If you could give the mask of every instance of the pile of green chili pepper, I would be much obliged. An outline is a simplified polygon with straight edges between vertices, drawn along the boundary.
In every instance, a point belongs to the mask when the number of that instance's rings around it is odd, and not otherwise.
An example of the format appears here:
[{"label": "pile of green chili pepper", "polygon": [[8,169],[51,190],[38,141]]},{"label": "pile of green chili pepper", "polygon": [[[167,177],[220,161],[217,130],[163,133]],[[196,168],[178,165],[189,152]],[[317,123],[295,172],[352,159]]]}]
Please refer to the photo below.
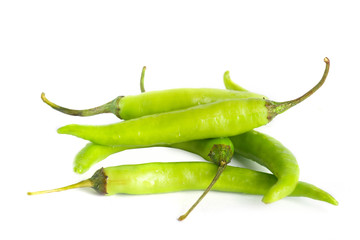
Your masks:
[{"label": "pile of green chili pepper", "polygon": [[[302,96],[291,101],[277,102],[269,100],[263,95],[250,92],[233,82],[226,71],[224,75],[224,82],[226,89],[209,89],[205,88],[195,89],[190,88],[145,92],[144,84],[145,66],[142,72],[140,82],[141,94],[133,96],[121,96],[101,106],[83,110],[75,110],[59,106],[46,98],[44,92],[41,96],[43,101],[51,107],[66,114],[78,116],[90,116],[102,113],[111,113],[124,120],[114,124],[98,126],[68,125],[58,129],[58,133],[73,135],[90,141],[76,156],[74,162],[74,171],[81,174],[87,171],[95,164],[114,154],[125,150],[158,146],[174,148],[191,152],[200,156],[210,163],[187,162],[169,163],[150,163],[135,165],[123,165],[99,169],[91,178],[72,185],[56,189],[27,193],[30,195],[53,192],[82,187],[91,187],[100,193],[109,195],[118,193],[135,194],[148,194],[192,190],[205,190],[195,203],[179,220],[185,219],[188,215],[210,190],[229,192],[237,192],[263,195],[263,203],[271,203],[288,196],[302,196],[327,202],[335,205],[339,203],[328,193],[310,184],[299,181],[299,168],[296,158],[283,144],[271,137],[253,129],[269,123],[278,115],[306,99],[321,87],[328,75],[330,63],[329,58],[324,58],[326,66],[321,80],[310,90]],[[269,174],[248,169],[228,166],[235,152],[268,168],[274,174]]]}]

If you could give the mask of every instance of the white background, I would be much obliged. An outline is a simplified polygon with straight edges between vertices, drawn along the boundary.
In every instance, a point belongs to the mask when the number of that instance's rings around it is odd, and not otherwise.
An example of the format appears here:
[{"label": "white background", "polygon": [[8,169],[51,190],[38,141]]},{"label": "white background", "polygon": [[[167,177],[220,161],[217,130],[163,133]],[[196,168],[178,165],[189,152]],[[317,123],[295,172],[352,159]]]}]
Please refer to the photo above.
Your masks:
[{"label": "white background", "polygon": [[[359,65],[360,41],[359,32],[360,16],[357,1],[153,1],[0,1],[1,154],[1,235],[0,239],[150,239],[261,239],[359,239],[359,150]],[[145,85],[147,91],[182,87],[202,87],[223,88],[222,77],[225,70],[230,70],[232,79],[249,90],[267,95],[271,99],[278,101],[288,100],[299,96],[318,82],[324,70],[323,57],[328,57],[332,63],[327,83],[313,96],[258,130],[267,133],[284,143],[296,155],[301,171],[301,180],[314,184],[331,193],[340,202],[338,206],[303,198],[288,198],[269,205],[262,204],[260,196],[211,192],[185,222],[179,222],[175,219],[187,210],[201,192],[187,192],[142,196],[99,196],[91,190],[79,190],[29,197],[25,192],[58,187],[85,179],[102,166],[160,161],[203,161],[198,157],[184,152],[162,148],[134,150],[116,154],[93,168],[82,177],[72,172],[72,162],[75,155],[86,143],[81,139],[57,134],[56,128],[70,123],[91,124],[105,124],[118,121],[112,114],[82,118],[63,115],[46,106],[40,99],[41,91],[46,92],[48,98],[62,105],[77,108],[93,107],[111,100],[119,95],[139,94],[139,79],[142,66],[147,65]],[[233,165],[242,165],[233,160]]]}]

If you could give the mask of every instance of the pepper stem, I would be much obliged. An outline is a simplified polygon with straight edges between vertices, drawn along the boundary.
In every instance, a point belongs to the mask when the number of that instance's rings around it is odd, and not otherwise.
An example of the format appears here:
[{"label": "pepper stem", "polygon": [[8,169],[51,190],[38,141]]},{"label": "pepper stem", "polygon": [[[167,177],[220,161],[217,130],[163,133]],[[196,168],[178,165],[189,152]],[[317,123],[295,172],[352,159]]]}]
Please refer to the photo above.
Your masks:
[{"label": "pepper stem", "polygon": [[98,192],[103,194],[107,194],[107,188],[106,190],[107,184],[107,180],[108,176],[105,173],[104,168],[101,168],[95,172],[91,178],[84,180],[74,184],[59,188],[48,190],[32,192],[29,192],[26,194],[31,195],[36,195],[40,194],[57,192],[71,189],[80,188],[90,187],[94,189]]},{"label": "pepper stem", "polygon": [[267,105],[265,106],[269,109],[269,113],[268,118],[270,122],[275,116],[284,112],[290,108],[298,104],[306,99],[319,89],[324,83],[327,77],[329,70],[330,64],[330,60],[326,57],[325,56],[324,61],[326,65],[325,70],[321,79],[315,86],[303,95],[300,97],[293,100],[283,102],[279,102],[267,101]]},{"label": "pepper stem", "polygon": [[144,93],[145,92],[144,81],[146,66],[144,66],[142,70],[140,81],[140,85],[141,93]]},{"label": "pepper stem", "polygon": [[277,115],[284,112],[290,108],[300,103],[309,97],[321,87],[324,83],[329,72],[330,65],[330,61],[327,57],[323,59],[325,63],[326,64],[324,73],[320,81],[311,89],[303,95],[302,96],[292,100],[284,102],[279,102],[267,101],[267,105],[266,106],[269,110],[268,120],[270,121]]},{"label": "pepper stem", "polygon": [[193,210],[200,202],[206,195],[211,189],[218,179],[225,169],[227,165],[227,162],[223,161],[221,161],[216,174],[209,186],[206,189],[203,193],[198,199],[185,214],[181,215],[178,219],[180,221],[184,220]]},{"label": "pepper stem", "polygon": [[112,113],[116,115],[118,117],[120,117],[118,103],[122,96],[120,96],[109,102],[103,105],[96,107],[88,109],[78,110],[71,109],[60,106],[50,101],[45,97],[45,93],[42,93],[41,96],[42,101],[54,109],[65,114],[76,116],[91,116],[103,113]]},{"label": "pepper stem", "polygon": [[26,194],[31,195],[35,195],[47,193],[51,193],[56,192],[63,191],[71,189],[80,188],[88,187],[92,187],[94,186],[94,182],[90,179],[86,179],[86,180],[81,181],[77,183],[63,187],[49,190],[38,191],[34,192],[29,192]]}]

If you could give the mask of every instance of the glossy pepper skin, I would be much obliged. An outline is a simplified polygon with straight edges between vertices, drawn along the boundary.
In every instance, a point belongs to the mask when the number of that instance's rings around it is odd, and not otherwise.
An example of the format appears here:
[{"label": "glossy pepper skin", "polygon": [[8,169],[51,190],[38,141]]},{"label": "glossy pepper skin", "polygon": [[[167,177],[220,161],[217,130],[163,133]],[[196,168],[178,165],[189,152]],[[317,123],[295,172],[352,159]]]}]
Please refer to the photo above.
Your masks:
[{"label": "glossy pepper skin", "polygon": [[163,113],[173,111],[173,109],[177,109],[177,110],[189,108],[194,106],[212,103],[220,100],[229,99],[262,98],[263,96],[259,94],[248,92],[241,92],[230,90],[217,89],[203,88],[199,89],[185,88],[180,89],[174,89],[155,91],[145,92],[138,95],[124,97],[119,100],[119,111],[118,115],[121,119],[125,119],[127,120],[149,115],[153,114],[154,112],[159,113]]},{"label": "glossy pepper skin", "polygon": [[[210,163],[192,162],[178,162],[176,163],[150,163],[131,165],[124,165],[99,169],[91,178],[69,186],[57,189],[27,193],[31,195],[54,192],[83,187],[91,187],[100,193],[109,195],[118,194],[151,194],[175,192],[179,191],[204,190],[213,178],[218,168],[215,164]],[[276,177],[271,174],[265,173],[243,168],[228,166],[213,187],[215,191],[242,193],[261,195],[265,194],[276,182]],[[331,204],[338,205],[337,201],[328,193],[310,184],[302,182],[298,182],[297,186],[290,196],[301,196],[327,202]]]},{"label": "glossy pepper skin", "polygon": [[146,92],[138,95],[120,96],[109,102],[101,106],[89,109],[77,110],[66,108],[58,105],[50,101],[46,98],[43,92],[41,96],[42,100],[51,107],[56,110],[69,115],[80,116],[91,116],[103,113],[112,113],[121,119],[128,120],[152,114],[153,112],[160,113],[168,112],[174,109],[185,109],[193,106],[211,103],[221,100],[228,99],[259,98],[264,97],[259,94],[248,92],[242,92],[230,90],[205,88],[181,88],[179,89],[174,89],[155,91]]},{"label": "glossy pepper skin", "polygon": [[267,168],[277,177],[277,181],[264,196],[262,200],[266,203],[270,203],[278,200],[292,193],[297,184],[299,177],[299,167],[295,157],[285,146],[275,139],[265,134],[253,130],[240,135],[234,136],[230,138],[234,144],[235,152],[260,164]]},{"label": "glossy pepper skin", "polygon": [[[109,156],[115,153],[130,149],[139,148],[139,147],[113,146],[109,146],[99,145],[92,143],[88,143],[76,156],[74,162],[74,171],[81,174],[87,171],[95,164],[103,160]],[[234,153],[234,147],[232,141],[228,138],[216,138],[214,139],[204,139],[178,143],[167,145],[160,145],[157,147],[167,147],[179,149],[194,153],[200,156],[206,160],[211,162],[216,161],[215,164],[219,165],[219,158],[210,158],[209,153],[211,152],[214,145],[226,145],[230,148],[232,153]]]},{"label": "glossy pepper skin", "polygon": [[108,125],[99,126],[69,125],[59,128],[57,133],[73,135],[101,145],[128,146],[149,146],[163,144],[171,144],[200,139],[234,136],[245,132],[268,123],[268,110],[263,99],[240,99],[238,100],[227,100],[198,106],[182,110],[150,115],[139,118]]}]

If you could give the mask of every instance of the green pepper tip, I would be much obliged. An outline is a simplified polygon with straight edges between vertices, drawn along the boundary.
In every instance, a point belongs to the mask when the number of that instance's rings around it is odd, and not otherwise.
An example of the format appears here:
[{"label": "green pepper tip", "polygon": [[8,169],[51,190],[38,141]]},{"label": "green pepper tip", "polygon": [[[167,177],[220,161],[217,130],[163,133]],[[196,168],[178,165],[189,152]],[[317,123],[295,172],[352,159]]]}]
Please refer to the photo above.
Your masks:
[{"label": "green pepper tip", "polygon": [[[67,131],[65,131],[67,126],[62,126],[64,127],[61,127],[57,129],[57,133],[62,134],[63,134]],[[64,129],[65,129],[65,130],[64,131]]]},{"label": "green pepper tip", "polygon": [[75,124],[72,124],[68,125],[61,127],[57,129],[57,133],[62,134],[71,134],[72,130],[74,127],[74,126],[78,126]]}]

